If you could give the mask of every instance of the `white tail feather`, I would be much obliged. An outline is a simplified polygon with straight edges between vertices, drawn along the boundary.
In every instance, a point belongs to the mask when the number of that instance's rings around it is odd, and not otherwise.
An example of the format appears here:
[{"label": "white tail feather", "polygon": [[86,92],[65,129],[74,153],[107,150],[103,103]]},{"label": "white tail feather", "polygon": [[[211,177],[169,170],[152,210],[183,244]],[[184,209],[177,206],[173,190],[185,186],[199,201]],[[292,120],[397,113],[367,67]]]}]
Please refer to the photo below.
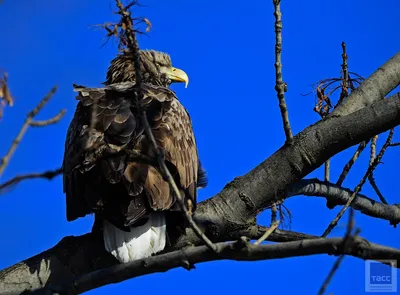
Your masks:
[{"label": "white tail feather", "polygon": [[126,232],[121,230],[105,220],[103,224],[103,233],[104,243],[106,250],[119,260],[122,264],[127,262],[143,258],[148,257],[164,249],[166,242],[166,225],[165,214],[161,212],[155,212],[150,214],[149,219],[145,225],[134,227],[130,227],[130,232]]}]

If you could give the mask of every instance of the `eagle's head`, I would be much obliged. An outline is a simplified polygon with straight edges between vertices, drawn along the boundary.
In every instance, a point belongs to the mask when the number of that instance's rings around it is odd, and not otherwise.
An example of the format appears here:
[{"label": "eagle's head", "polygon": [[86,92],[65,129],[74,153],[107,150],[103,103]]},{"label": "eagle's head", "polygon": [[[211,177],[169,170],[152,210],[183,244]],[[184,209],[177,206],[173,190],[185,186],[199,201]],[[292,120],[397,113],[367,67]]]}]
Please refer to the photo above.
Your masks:
[{"label": "eagle's head", "polygon": [[[174,82],[185,82],[186,88],[189,82],[189,78],[185,72],[172,66],[171,58],[168,54],[153,50],[141,50],[139,51],[141,62],[141,73],[143,82],[167,87]],[[112,60],[107,72],[106,81],[104,84],[110,84],[124,82],[135,82],[135,72],[132,54],[125,52],[120,54],[114,59]]]}]

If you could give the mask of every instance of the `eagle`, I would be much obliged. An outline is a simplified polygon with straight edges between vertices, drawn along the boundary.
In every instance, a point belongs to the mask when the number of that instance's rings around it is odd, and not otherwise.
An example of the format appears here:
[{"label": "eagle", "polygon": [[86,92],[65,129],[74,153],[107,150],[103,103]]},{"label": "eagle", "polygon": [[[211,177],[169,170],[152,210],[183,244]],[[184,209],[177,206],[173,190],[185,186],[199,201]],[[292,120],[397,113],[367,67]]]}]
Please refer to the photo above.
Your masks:
[{"label": "eagle", "polygon": [[145,110],[148,123],[157,145],[190,213],[195,212],[197,199],[197,189],[207,186],[207,177],[200,161],[190,115],[169,87],[172,82],[182,82],[188,84],[189,78],[183,70],[173,67],[170,56],[166,53],[153,50],[139,50],[142,82],[141,87],[143,95],[139,98],[136,87],[133,54],[127,51],[120,53],[112,60],[107,72],[104,87],[94,88],[74,85],[74,90],[78,93],[76,110],[67,132],[63,163],[63,189],[66,196],[66,215],[68,222],[90,214],[95,216],[95,227],[101,230],[105,249],[121,263],[125,263],[150,256],[163,250],[172,238],[174,230],[180,232],[187,226],[176,197],[168,182],[160,171],[156,161],[156,151],[146,133],[140,117],[141,111]]}]

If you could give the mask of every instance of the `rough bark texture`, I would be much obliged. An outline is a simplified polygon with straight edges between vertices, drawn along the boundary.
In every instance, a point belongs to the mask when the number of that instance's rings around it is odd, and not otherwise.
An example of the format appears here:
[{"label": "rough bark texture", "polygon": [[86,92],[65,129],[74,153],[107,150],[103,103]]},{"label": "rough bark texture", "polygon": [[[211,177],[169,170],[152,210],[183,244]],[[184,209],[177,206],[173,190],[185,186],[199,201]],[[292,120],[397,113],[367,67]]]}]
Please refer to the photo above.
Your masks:
[{"label": "rough bark texture", "polygon": [[[244,240],[233,242],[216,244],[218,250],[218,254],[211,250],[206,246],[191,247],[180,251],[176,251],[143,260],[134,261],[130,263],[117,265],[90,273],[71,282],[66,282],[64,286],[60,286],[55,290],[56,292],[81,293],[112,283],[118,283],[124,280],[152,273],[160,272],[164,272],[177,267],[183,267],[189,270],[192,269],[194,264],[204,262],[215,260],[223,260],[227,259],[241,261],[250,261],[276,259],[320,254],[339,255],[344,254],[349,255],[363,259],[393,259],[400,260],[400,250],[371,243],[359,237],[349,237],[348,239],[336,238],[327,239],[323,238],[318,239],[297,241],[270,245],[253,245]],[[41,290],[33,294],[42,295],[46,294]]]},{"label": "rough bark texture", "polygon": [[[194,218],[201,223],[207,234],[213,241],[222,241],[237,238],[237,232],[247,233],[251,236],[257,236],[251,230],[255,224],[255,216],[265,208],[269,206],[276,200],[282,198],[284,192],[288,185],[293,184],[323,164],[327,159],[349,147],[400,124],[400,93],[389,98],[378,102],[369,107],[360,110],[344,117],[333,117],[319,122],[309,127],[294,137],[292,144],[283,146],[275,153],[244,176],[237,177],[218,194],[212,198],[200,203]],[[34,290],[50,284],[56,284],[107,266],[114,264],[113,258],[105,252],[100,238],[90,234],[77,237],[66,237],[55,247],[0,272],[0,290],[17,294],[27,290]],[[177,243],[180,247],[187,244],[198,244],[199,240],[189,229],[187,235]],[[281,240],[296,240],[296,235],[291,237],[283,233]],[[275,234],[275,240],[279,240]]]},{"label": "rough bark texture", "polygon": [[[270,206],[277,200],[283,199],[289,186],[294,184],[322,165],[325,161],[340,152],[360,142],[369,140],[373,136],[400,124],[400,94],[398,93],[387,99],[381,99],[400,83],[400,52],[385,64],[343,102],[333,115],[307,128],[295,136],[290,144],[284,145],[271,156],[245,175],[236,178],[231,182],[218,194],[212,198],[200,203],[194,217],[199,223],[209,238],[215,242],[238,239],[242,234],[257,239],[266,229],[256,226],[255,218],[261,211]],[[113,257],[105,252],[101,238],[92,234],[87,234],[76,237],[66,237],[54,247],[22,262],[0,271],[0,292],[18,294],[27,291],[33,291],[49,285],[61,285],[75,278],[115,264]],[[313,237],[291,232],[277,231],[268,239],[276,241],[293,241]],[[175,249],[190,244],[199,245],[199,238],[189,229],[187,235],[177,242]]]}]

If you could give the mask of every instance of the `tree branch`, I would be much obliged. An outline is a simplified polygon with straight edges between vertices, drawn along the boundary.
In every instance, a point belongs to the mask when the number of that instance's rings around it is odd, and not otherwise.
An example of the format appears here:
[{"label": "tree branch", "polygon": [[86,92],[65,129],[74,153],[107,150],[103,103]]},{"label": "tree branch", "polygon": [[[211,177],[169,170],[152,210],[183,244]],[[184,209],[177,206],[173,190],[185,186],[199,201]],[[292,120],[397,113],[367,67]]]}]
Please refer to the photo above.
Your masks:
[{"label": "tree branch", "polygon": [[360,155],[365,148],[367,143],[368,142],[364,141],[360,143],[356,151],[352,157],[344,167],[342,172],[336,184],[339,186],[341,186],[347,176],[354,164],[357,160]]},{"label": "tree branch", "polygon": [[58,114],[51,118],[46,120],[34,121],[33,119],[30,123],[30,126],[33,127],[44,127],[49,125],[58,123],[64,115],[66,112],[65,108],[58,113]]},{"label": "tree branch", "polygon": [[[243,176],[236,178],[230,183],[218,194],[212,198],[200,203],[194,215],[194,219],[202,225],[205,232],[212,241],[222,241],[226,240],[237,232],[254,229],[256,215],[283,197],[288,186],[298,181],[309,173],[322,165],[327,159],[349,147],[400,124],[400,95],[396,94],[391,97],[381,101],[347,116],[325,119],[307,128],[295,136],[291,145],[285,145],[248,173]],[[55,247],[23,262],[10,267],[0,272],[0,290],[15,291],[34,290],[50,284],[54,285],[112,264],[110,254],[105,252],[101,237],[97,237],[91,234],[78,237],[69,237],[64,239]],[[177,243],[181,247],[189,243],[197,244],[202,241],[188,228],[185,236]],[[378,252],[387,259],[388,251]],[[276,231],[269,237],[272,238],[283,231]]]},{"label": "tree branch", "polygon": [[7,181],[1,184],[0,185],[0,194],[3,193],[3,190],[11,186],[17,185],[20,182],[24,180],[31,179],[44,178],[50,180],[59,175],[62,173],[62,168],[57,168],[59,169],[51,170],[39,173],[31,173],[22,175],[18,175]]},{"label": "tree branch", "polygon": [[[65,281],[71,280],[77,276],[81,276],[97,269],[100,269],[115,265],[115,258],[104,249],[102,237],[94,234],[86,234],[81,236],[71,236],[63,238],[56,246],[44,252],[1,271],[0,272],[0,291],[10,293],[19,294],[27,290],[34,291],[50,285],[57,285]],[[223,236],[219,236],[212,242],[220,242],[228,240],[235,241],[245,236],[253,240],[260,238],[270,228],[257,225],[233,225],[230,232]],[[319,238],[318,237],[295,232],[280,230],[276,230],[268,238],[269,241],[280,242],[297,241],[307,239]],[[199,245],[203,243],[193,232],[183,239],[174,247],[166,250],[178,250],[190,244],[195,245]]]},{"label": "tree branch", "polygon": [[[321,197],[325,198],[330,205],[330,209],[337,205],[345,205],[349,200],[354,191],[331,183],[322,182],[317,179],[309,179],[307,180],[302,180],[295,184],[289,187],[287,194],[287,198],[300,195]],[[390,221],[390,224],[395,225],[400,222],[400,205],[386,205],[361,194],[357,194],[350,206],[356,210],[364,214],[372,217]]]},{"label": "tree branch", "polygon": [[[10,148],[4,157],[0,161],[0,177],[1,177],[11,158],[18,146],[29,127],[32,123],[34,118],[49,101],[57,90],[57,87],[53,87],[50,91],[39,103],[33,110],[29,112],[25,121],[16,138],[14,139]],[[58,120],[62,117],[66,110],[62,110],[56,117]]]},{"label": "tree branch", "polygon": [[394,131],[393,127],[389,133],[388,137],[385,143],[377,157],[374,159],[372,164],[368,167],[367,171],[361,180],[359,184],[355,187],[354,191],[344,206],[337,215],[333,221],[329,224],[327,228],[322,235],[322,237],[326,237],[332,230],[337,224],[338,222],[344,214],[345,212],[354,200],[356,196],[361,190],[363,186],[368,178],[373,172],[381,160],[392,139]]},{"label": "tree branch", "polygon": [[280,8],[280,0],[273,0],[275,21],[275,34],[276,38],[275,49],[275,62],[276,78],[276,82],[275,89],[277,92],[282,119],[287,142],[291,141],[293,137],[289,119],[288,111],[285,99],[285,93],[287,86],[283,80],[282,73],[282,56],[281,58],[282,50],[282,14]]},{"label": "tree branch", "polygon": [[[217,244],[218,248],[218,254],[206,246],[192,247],[135,261],[129,263],[116,265],[87,274],[69,281],[64,281],[62,286],[53,286],[53,290],[59,293],[65,293],[73,291],[77,294],[85,292],[99,287],[152,273],[165,272],[171,269],[179,267],[190,269],[197,263],[221,260],[252,261],[278,259],[320,254],[339,255],[345,254],[366,260],[367,259],[393,259],[400,260],[400,250],[371,243],[359,237],[349,237],[344,245],[344,239],[338,238],[304,240],[277,244],[261,245],[253,245],[241,240],[237,242],[223,243]],[[40,291],[33,294],[44,294]]]}]

